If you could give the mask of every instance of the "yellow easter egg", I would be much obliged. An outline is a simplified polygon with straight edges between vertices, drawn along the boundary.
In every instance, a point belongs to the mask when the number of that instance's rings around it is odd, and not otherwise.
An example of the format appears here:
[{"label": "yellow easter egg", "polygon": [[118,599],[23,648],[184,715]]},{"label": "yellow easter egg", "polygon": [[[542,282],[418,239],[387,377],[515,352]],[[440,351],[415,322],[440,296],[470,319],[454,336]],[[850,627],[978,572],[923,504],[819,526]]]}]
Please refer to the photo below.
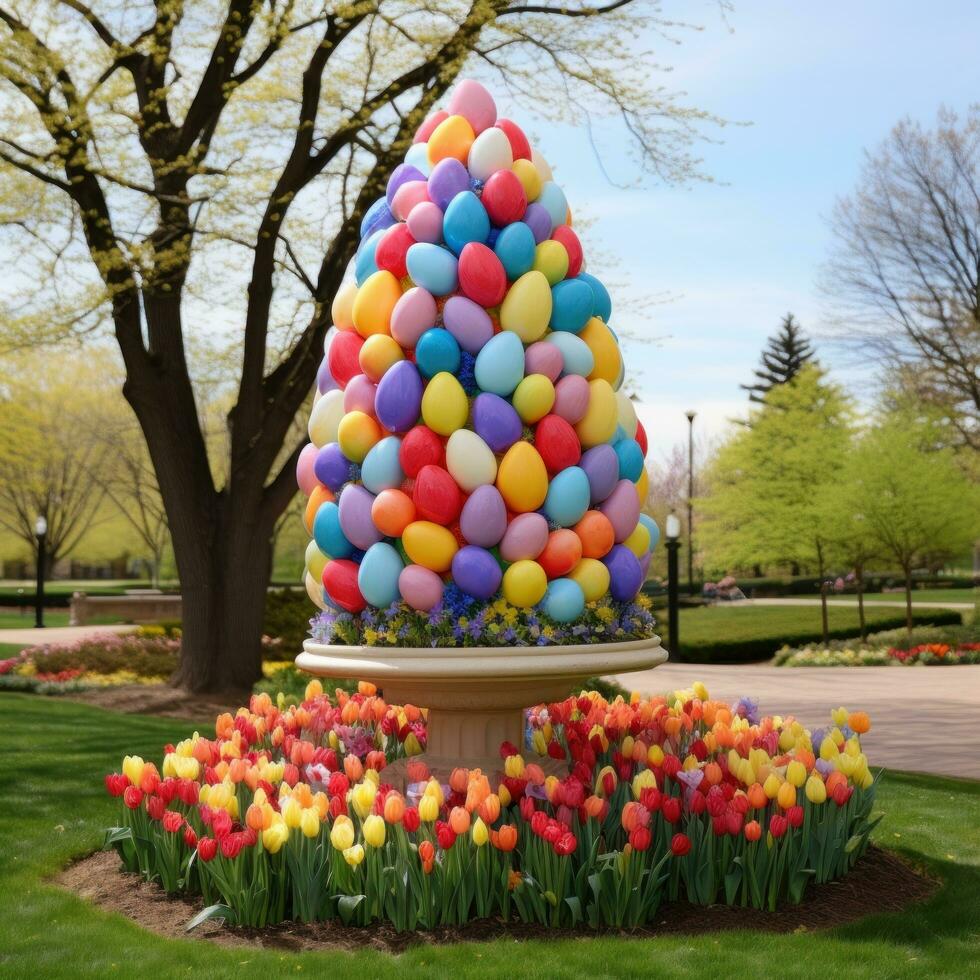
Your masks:
[{"label": "yellow easter egg", "polygon": [[617,409],[618,424],[622,427],[624,432],[628,438],[634,438],[637,431],[638,420],[633,403],[629,396],[621,389],[616,391]]},{"label": "yellow easter egg", "polygon": [[382,437],[383,433],[378,423],[375,419],[363,412],[357,410],[346,413],[343,417],[338,428],[337,441],[343,454],[350,460],[356,463],[361,463],[369,451]]},{"label": "yellow easter egg", "polygon": [[532,560],[523,559],[511,564],[503,575],[502,586],[504,597],[513,606],[524,608],[537,604],[543,597],[547,589],[547,576],[541,565]]},{"label": "yellow easter egg", "polygon": [[550,412],[555,402],[555,389],[553,384],[547,376],[540,374],[532,374],[527,376],[519,383],[512,396],[512,403],[520,418],[528,425],[534,424]]},{"label": "yellow easter egg", "polygon": [[538,244],[535,249],[535,256],[532,269],[542,272],[546,278],[550,286],[556,285],[564,279],[567,274],[569,265],[569,259],[567,251],[560,242],[549,239]]},{"label": "yellow easter egg", "polygon": [[352,311],[353,326],[361,336],[366,338],[374,334],[389,334],[391,313],[403,293],[399,280],[390,272],[382,270],[373,274],[361,285],[353,302]]},{"label": "yellow easter egg", "polygon": [[423,420],[428,427],[438,434],[447,437],[457,430],[465,426],[469,412],[469,402],[464,390],[455,376],[447,372],[439,372],[429,382],[424,392],[421,403],[421,412]]},{"label": "yellow easter egg", "polygon": [[618,343],[600,317],[592,317],[578,336],[585,342],[592,352],[594,359],[594,368],[588,380],[603,379],[613,386],[619,375],[622,362]]},{"label": "yellow easter egg", "polygon": [[548,327],[552,311],[552,297],[550,285],[545,275],[540,271],[532,269],[517,279],[510,287],[500,307],[500,322],[502,329],[515,332],[525,344],[532,343],[543,336]]},{"label": "yellow easter egg", "polygon": [[304,582],[308,596],[315,605],[322,610],[326,608],[324,599],[322,583],[319,578],[314,577],[310,572],[306,572]]},{"label": "yellow easter egg", "polygon": [[526,159],[517,159],[511,168],[520,181],[524,189],[528,202],[534,202],[540,194],[542,183],[541,177],[537,169],[531,161]]},{"label": "yellow easter egg", "polygon": [[342,285],[334,297],[331,307],[331,316],[333,323],[338,329],[349,330],[354,329],[353,314],[353,305],[358,292],[357,284],[352,280]]},{"label": "yellow easter egg", "polygon": [[583,448],[589,448],[608,441],[614,434],[617,423],[617,415],[615,394],[609,382],[603,379],[589,381],[589,404],[584,417],[574,426]]},{"label": "yellow easter egg", "polygon": [[645,506],[646,500],[649,493],[649,478],[645,465],[642,470],[639,478],[636,482],[636,489],[641,508]]},{"label": "yellow easter egg", "polygon": [[405,528],[401,541],[405,551],[412,562],[441,574],[449,570],[454,556],[459,546],[457,540],[449,529],[431,521],[414,521]]},{"label": "yellow easter egg", "polygon": [[399,344],[389,334],[373,334],[363,343],[358,356],[359,364],[363,373],[373,382],[377,384],[388,369],[404,357],[403,351]]},{"label": "yellow easter egg", "polygon": [[308,432],[311,442],[319,448],[329,443],[337,441],[337,433],[339,424],[344,414],[344,393],[337,388],[327,392],[317,400],[313,407],[308,424]]},{"label": "yellow easter egg", "polygon": [[578,584],[584,593],[587,602],[597,601],[609,590],[610,574],[608,569],[602,561],[592,558],[583,558],[567,576]]},{"label": "yellow easter egg", "polygon": [[496,484],[509,510],[518,513],[535,511],[544,503],[548,488],[548,475],[544,462],[535,448],[527,442],[520,441],[512,445],[499,464],[497,475]]},{"label": "yellow easter egg", "polygon": [[305,563],[307,571],[319,582],[321,579],[323,571],[329,559],[318,548],[315,541],[311,540],[307,546],[305,554]]},{"label": "yellow easter egg", "polygon": [[631,533],[622,543],[639,558],[643,558],[649,551],[650,539],[650,534],[648,529],[644,524],[639,522]]},{"label": "yellow easter egg", "polygon": [[443,120],[430,135],[427,145],[428,162],[433,165],[446,158],[454,158],[466,165],[470,149],[475,139],[475,134],[471,125],[466,118],[460,115],[452,115]]}]

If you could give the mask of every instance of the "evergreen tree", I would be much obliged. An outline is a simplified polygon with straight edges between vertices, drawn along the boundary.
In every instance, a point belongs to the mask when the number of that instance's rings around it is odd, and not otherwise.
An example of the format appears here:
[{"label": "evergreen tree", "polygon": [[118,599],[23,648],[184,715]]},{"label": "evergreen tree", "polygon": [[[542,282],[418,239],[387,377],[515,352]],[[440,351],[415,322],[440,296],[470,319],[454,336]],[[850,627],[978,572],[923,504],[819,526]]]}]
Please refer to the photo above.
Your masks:
[{"label": "evergreen tree", "polygon": [[757,381],[752,384],[739,386],[749,392],[750,401],[758,403],[763,402],[767,393],[777,385],[784,384],[795,378],[805,364],[813,360],[814,352],[809,341],[791,312],[782,319],[779,331],[770,338],[761,356],[761,367],[753,372]]}]

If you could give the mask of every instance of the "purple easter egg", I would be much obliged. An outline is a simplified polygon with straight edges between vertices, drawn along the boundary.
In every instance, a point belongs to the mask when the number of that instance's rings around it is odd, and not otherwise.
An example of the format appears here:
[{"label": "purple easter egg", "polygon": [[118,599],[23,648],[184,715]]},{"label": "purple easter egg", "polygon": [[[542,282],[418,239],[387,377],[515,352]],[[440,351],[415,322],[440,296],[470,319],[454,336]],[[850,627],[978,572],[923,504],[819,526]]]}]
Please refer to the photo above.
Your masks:
[{"label": "purple easter egg", "polygon": [[462,509],[459,523],[461,532],[468,543],[485,548],[494,547],[500,542],[507,528],[507,515],[506,506],[500,493],[494,485],[483,485],[476,488],[466,501]]},{"label": "purple easter egg", "polygon": [[457,295],[449,298],[443,309],[443,323],[459,344],[461,349],[471,354],[477,354],[493,336],[493,325],[491,319],[482,306],[464,296]]},{"label": "purple easter egg", "polygon": [[375,400],[375,411],[378,421],[390,432],[405,432],[417,423],[419,416],[424,386],[422,379],[414,363],[404,360],[396,363],[385,373],[378,385]]},{"label": "purple easter egg", "polygon": [[623,545],[619,544],[614,546],[602,560],[610,574],[610,593],[615,600],[622,602],[631,600],[635,597],[643,583],[643,572],[639,561],[633,553]]},{"label": "purple easter egg", "polygon": [[450,157],[439,161],[432,170],[428,178],[428,191],[430,200],[435,203],[444,211],[452,200],[457,194],[470,189],[470,176],[466,167],[459,160]]},{"label": "purple easter egg", "polygon": [[550,214],[541,204],[534,202],[529,204],[521,220],[531,228],[536,244],[539,244],[550,236],[552,229],[552,222]]},{"label": "purple easter egg", "polygon": [[560,379],[555,387],[555,400],[553,412],[573,425],[577,424],[584,416],[588,408],[590,397],[590,390],[588,382],[585,378],[579,375],[568,375]]},{"label": "purple easter egg", "polygon": [[327,357],[325,355],[318,369],[316,383],[318,391],[322,394],[335,389],[339,386],[331,375]]},{"label": "purple easter egg", "polygon": [[364,374],[358,374],[351,379],[344,390],[344,400],[343,404],[345,412],[359,411],[374,417],[377,386]]},{"label": "purple easter egg", "polygon": [[351,461],[344,456],[338,444],[334,442],[324,445],[318,452],[314,461],[314,472],[318,480],[332,491],[335,492],[350,480],[351,466]]},{"label": "purple easter egg", "polygon": [[524,559],[536,559],[542,552],[548,543],[549,529],[548,522],[540,513],[531,512],[518,515],[509,524],[500,544],[500,552],[503,559],[509,563]]},{"label": "purple easter egg", "polygon": [[493,452],[498,453],[505,451],[522,437],[523,423],[510,402],[495,394],[488,392],[483,392],[474,400],[472,408],[473,427],[476,432],[487,444]]},{"label": "purple easter egg", "polygon": [[390,331],[393,338],[405,349],[414,348],[421,335],[435,325],[437,317],[437,309],[435,299],[426,289],[416,286],[403,293],[393,308],[390,321]]},{"label": "purple easter egg", "polygon": [[542,374],[554,383],[559,379],[563,366],[563,358],[560,350],[552,344],[542,341],[530,345],[525,351],[525,371],[526,375],[535,374]]},{"label": "purple easter egg", "polygon": [[393,203],[396,192],[404,183],[412,181],[425,181],[425,175],[417,168],[409,164],[403,163],[394,168],[388,180],[386,191],[386,198],[389,208]]},{"label": "purple easter egg", "polygon": [[427,611],[433,608],[442,598],[444,585],[442,578],[436,573],[423,566],[413,564],[405,567],[398,576],[398,588],[403,600],[418,611]]},{"label": "purple easter egg", "polygon": [[647,577],[652,558],[652,552],[647,551],[639,560],[639,562],[643,579],[644,582]]},{"label": "purple easter egg", "polygon": [[339,499],[339,524],[346,538],[358,549],[365,551],[383,538],[382,534],[373,523],[371,511],[375,496],[361,485],[351,483],[344,487]]},{"label": "purple easter egg", "polygon": [[634,531],[639,520],[640,507],[635,485],[631,481],[624,479],[618,481],[612,491],[599,506],[599,510],[609,519],[613,526],[616,543],[624,541]]},{"label": "purple easter egg", "polygon": [[436,244],[441,244],[443,237],[443,211],[433,202],[429,201],[416,204],[408,215],[407,222],[408,229],[415,241]]},{"label": "purple easter egg", "polygon": [[502,577],[502,571],[496,559],[487,549],[468,544],[457,551],[452,560],[451,571],[454,582],[464,593],[480,599],[486,599],[492,596],[499,588]]},{"label": "purple easter egg", "polygon": [[588,450],[582,455],[579,465],[586,472],[590,487],[590,501],[592,505],[605,501],[613,492],[619,478],[619,466],[618,457],[614,449],[609,444],[601,444]]}]

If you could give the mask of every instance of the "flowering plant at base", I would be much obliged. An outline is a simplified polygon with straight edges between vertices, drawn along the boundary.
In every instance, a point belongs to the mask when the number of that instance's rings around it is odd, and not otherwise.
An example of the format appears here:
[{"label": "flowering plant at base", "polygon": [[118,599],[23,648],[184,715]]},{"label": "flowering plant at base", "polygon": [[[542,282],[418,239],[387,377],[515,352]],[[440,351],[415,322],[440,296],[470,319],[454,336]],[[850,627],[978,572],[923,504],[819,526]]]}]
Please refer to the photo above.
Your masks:
[{"label": "flowering plant at base", "polygon": [[385,782],[385,768],[392,759],[419,751],[425,740],[424,713],[411,706],[388,706],[368,684],[352,697],[339,690],[331,700],[313,680],[302,703],[289,706],[256,694],[245,709],[218,717],[213,740],[198,734],[166,749],[161,767],[127,755],[119,772],[106,776],[107,791],[120,800],[121,821],[105,837],[128,869],[174,893],[199,895],[212,907],[204,912],[244,925],[334,919],[356,926],[383,919],[404,931],[495,916],[554,926],[631,927],[651,922],[663,900],[773,908],[783,901],[800,902],[808,882],[826,882],[846,874],[868,846],[876,785],[859,742],[871,724],[863,712],[834,711],[827,729],[811,732],[791,717],[756,718],[755,704],[746,698],[732,705],[710,699],[702,686],[665,697],[607,701],[593,691],[530,711],[533,749],[568,763],[567,776],[549,776],[511,744],[501,746],[501,776],[460,767],[441,785],[420,760],[409,760],[406,797]]}]

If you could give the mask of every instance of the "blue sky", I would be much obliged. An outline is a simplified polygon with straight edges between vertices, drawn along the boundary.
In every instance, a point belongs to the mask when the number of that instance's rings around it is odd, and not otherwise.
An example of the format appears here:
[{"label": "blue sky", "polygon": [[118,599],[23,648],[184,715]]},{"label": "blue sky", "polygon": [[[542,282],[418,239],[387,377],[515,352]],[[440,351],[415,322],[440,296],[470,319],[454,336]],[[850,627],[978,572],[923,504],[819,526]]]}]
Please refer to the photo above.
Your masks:
[{"label": "blue sky", "polygon": [[[683,15],[704,25],[704,31],[685,35],[680,47],[656,46],[674,70],[664,83],[687,93],[688,102],[729,119],[752,123],[713,132],[721,142],[701,147],[704,165],[717,183],[622,190],[608,183],[575,129],[530,125],[574,209],[594,219],[584,234],[586,253],[598,245],[615,286],[612,326],[643,338],[627,344],[629,363],[640,370],[636,381],[654,454],[662,453],[686,433],[685,409],[697,409],[703,434],[720,434],[727,418],[744,411],[745,399],[738,385],[749,380],[764,341],[790,309],[814,335],[824,363],[859,393],[873,377],[870,369],[843,368],[844,356],[819,339],[826,308],[816,289],[816,277],[829,246],[828,220],[835,198],[854,187],[865,147],[875,147],[903,115],[931,121],[941,103],[960,111],[980,98],[980,4],[974,2],[902,2],[825,0],[819,3],[736,0],[735,9],[722,20],[712,2],[685,5]],[[670,303],[643,304],[638,298],[669,293]],[[619,318],[615,309],[624,296],[633,301]],[[664,13],[676,15],[680,8],[668,3]]]}]

